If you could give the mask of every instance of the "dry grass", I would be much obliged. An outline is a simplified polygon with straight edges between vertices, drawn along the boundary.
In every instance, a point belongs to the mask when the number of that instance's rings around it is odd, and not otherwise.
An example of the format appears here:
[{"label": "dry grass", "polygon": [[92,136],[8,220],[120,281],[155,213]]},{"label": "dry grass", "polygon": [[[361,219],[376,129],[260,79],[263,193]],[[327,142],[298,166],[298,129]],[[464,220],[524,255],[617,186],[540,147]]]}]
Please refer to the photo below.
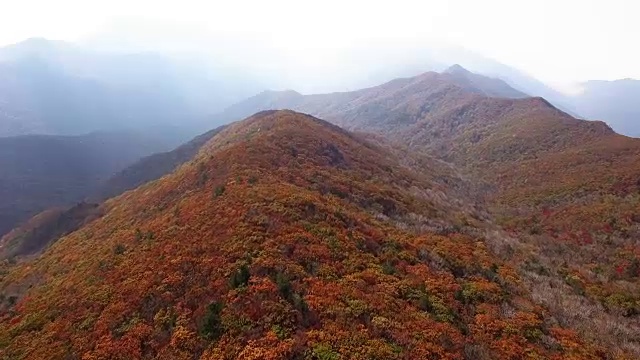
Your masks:
[{"label": "dry grass", "polygon": [[[587,341],[600,345],[606,348],[608,352],[607,357],[613,359],[640,359],[640,319],[636,317],[627,317],[610,311],[597,301],[577,292],[573,287],[569,285],[558,271],[559,258],[576,261],[577,253],[569,254],[558,244],[554,247],[543,247],[547,242],[538,237],[531,236],[516,238],[497,230],[488,231],[486,237],[490,250],[495,254],[504,259],[510,259],[513,264],[524,258],[535,258],[539,263],[537,271],[527,269],[527,262],[520,262],[520,274],[524,286],[530,294],[529,298],[546,309],[558,325],[574,329]],[[630,282],[628,286],[636,286]]]}]

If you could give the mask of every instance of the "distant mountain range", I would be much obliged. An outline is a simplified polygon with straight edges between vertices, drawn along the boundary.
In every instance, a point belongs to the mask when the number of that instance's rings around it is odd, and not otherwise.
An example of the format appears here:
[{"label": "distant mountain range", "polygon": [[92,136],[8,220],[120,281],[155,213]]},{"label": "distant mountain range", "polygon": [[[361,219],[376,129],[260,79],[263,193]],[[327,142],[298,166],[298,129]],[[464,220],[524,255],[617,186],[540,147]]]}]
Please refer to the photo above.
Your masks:
[{"label": "distant mountain range", "polygon": [[243,81],[241,76],[225,72],[213,73],[214,69],[152,53],[115,54],[90,51],[65,42],[55,42],[42,39],[32,39],[0,49],[0,136],[35,134],[77,135],[95,131],[106,131],[166,126],[179,126],[191,136],[202,130],[193,126],[201,119],[261,89],[252,82]]},{"label": "distant mountain range", "polygon": [[[458,63],[463,67],[494,81],[501,80],[493,95],[502,97],[499,87],[510,86],[508,97],[536,96],[544,98],[560,109],[577,117],[606,121],[617,130],[627,135],[637,135],[640,128],[635,119],[638,109],[632,100],[637,91],[633,80],[612,82],[606,87],[603,82],[587,82],[584,94],[572,96],[563,94],[518,70],[466,50],[451,48],[434,49],[398,48],[404,56],[386,57],[378,56],[384,49],[376,47],[356,49],[342,63],[360,63],[358,68],[346,66],[314,70],[309,74],[283,67],[264,69],[227,65],[211,60],[149,52],[108,52],[93,50],[70,43],[35,38],[0,49],[0,136],[31,134],[46,134],[75,135],[96,131],[136,128],[141,129],[150,126],[180,126],[192,136],[214,125],[211,116],[238,101],[266,89],[290,88],[308,92],[360,89],[402,77],[409,77],[428,71],[444,71],[452,64]],[[485,83],[484,90],[491,88]]]}]

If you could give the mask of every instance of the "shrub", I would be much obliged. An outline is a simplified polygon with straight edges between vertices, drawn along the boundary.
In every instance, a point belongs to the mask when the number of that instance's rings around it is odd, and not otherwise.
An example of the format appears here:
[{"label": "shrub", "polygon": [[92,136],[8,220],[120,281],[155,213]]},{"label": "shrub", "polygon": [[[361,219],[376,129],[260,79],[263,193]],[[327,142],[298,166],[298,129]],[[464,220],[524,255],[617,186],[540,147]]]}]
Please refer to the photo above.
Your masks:
[{"label": "shrub", "polygon": [[283,298],[287,299],[287,300],[291,299],[291,296],[293,292],[293,289],[290,281],[286,275],[281,272],[278,272],[275,277],[275,280],[278,290]]},{"label": "shrub", "polygon": [[636,258],[634,258],[626,269],[626,275],[629,277],[636,277],[640,276],[640,259]]},{"label": "shrub", "polygon": [[279,340],[283,340],[289,337],[290,334],[289,333],[288,329],[280,325],[277,324],[272,326],[271,330],[275,333]]},{"label": "shrub", "polygon": [[482,295],[474,285],[469,283],[464,283],[461,288],[455,292],[454,297],[463,304],[467,305],[475,303],[482,300]]},{"label": "shrub", "polygon": [[334,351],[333,350],[329,345],[321,344],[317,344],[319,345],[314,346],[312,352],[313,358],[319,360],[336,360],[340,359],[340,355]]},{"label": "shrub", "polygon": [[244,263],[240,268],[232,273],[230,280],[230,285],[233,289],[240,287],[247,286],[250,278],[250,272],[248,266]]},{"label": "shrub", "polygon": [[214,196],[217,197],[218,197],[224,194],[225,190],[225,186],[223,185],[218,185],[214,190]]},{"label": "shrub", "polygon": [[113,249],[114,254],[119,255],[123,254],[126,250],[126,247],[122,244],[116,244]]},{"label": "shrub", "polygon": [[224,327],[221,320],[221,315],[223,308],[223,304],[217,301],[208,305],[200,329],[200,334],[207,339],[212,340],[217,340],[224,332]]},{"label": "shrub", "polygon": [[294,293],[291,300],[293,307],[297,310],[303,313],[303,315],[307,313],[309,309],[308,305],[302,296],[296,293]]},{"label": "shrub", "polygon": [[449,309],[442,299],[431,295],[423,291],[418,300],[418,305],[420,309],[433,315],[436,321],[443,322],[452,323],[456,320],[456,316],[451,309]]},{"label": "shrub", "polygon": [[396,272],[396,270],[392,262],[388,261],[386,261],[382,266],[383,273],[387,275],[394,275]]},{"label": "shrub", "polygon": [[198,177],[197,181],[199,186],[204,186],[208,180],[208,175],[206,169],[207,171],[205,164],[201,163],[198,166]]}]

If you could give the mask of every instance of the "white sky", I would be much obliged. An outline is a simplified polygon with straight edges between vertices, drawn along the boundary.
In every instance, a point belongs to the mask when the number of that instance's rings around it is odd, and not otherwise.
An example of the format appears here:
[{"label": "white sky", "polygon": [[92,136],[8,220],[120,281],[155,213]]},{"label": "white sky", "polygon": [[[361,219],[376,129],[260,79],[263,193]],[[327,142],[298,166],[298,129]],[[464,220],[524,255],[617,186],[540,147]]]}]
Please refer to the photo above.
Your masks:
[{"label": "white sky", "polygon": [[447,1],[409,0],[378,1],[342,0],[254,0],[197,1],[125,0],[98,1],[82,0],[0,0],[0,45],[14,43],[34,36],[73,41],[85,38],[119,18],[159,20],[189,25],[193,29],[207,29],[212,35],[233,38],[242,37],[270,44],[294,57],[300,62],[321,61],[321,55],[327,57],[360,42],[395,39],[413,43],[438,41],[456,44],[520,69],[555,86],[592,79],[640,78],[640,4],[634,0],[538,0],[534,1],[504,0],[451,0]]}]

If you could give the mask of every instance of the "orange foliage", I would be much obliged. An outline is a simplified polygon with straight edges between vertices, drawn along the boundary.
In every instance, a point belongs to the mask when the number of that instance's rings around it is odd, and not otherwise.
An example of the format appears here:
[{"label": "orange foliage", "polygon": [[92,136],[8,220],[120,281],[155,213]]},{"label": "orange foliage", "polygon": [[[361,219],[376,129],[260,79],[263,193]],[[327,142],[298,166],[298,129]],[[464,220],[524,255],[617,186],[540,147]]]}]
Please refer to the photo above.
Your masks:
[{"label": "orange foliage", "polygon": [[[435,213],[429,197],[416,198],[411,191],[439,189],[439,185],[401,165],[394,155],[347,132],[306,115],[283,111],[262,113],[225,129],[211,140],[194,160],[169,175],[105,203],[104,216],[55,243],[39,259],[11,268],[0,286],[3,292],[14,291],[14,286],[31,280],[34,286],[19,295],[17,306],[2,307],[0,329],[0,352],[5,358],[162,359],[276,359],[295,358],[318,359],[463,359],[470,356],[505,359],[566,357],[594,358],[599,350],[580,339],[549,327],[545,311],[518,294],[526,294],[513,267],[490,253],[483,239],[464,235],[415,231],[431,221],[446,223],[463,215],[457,207],[444,207]],[[560,348],[545,345],[545,337],[561,344]]]}]

